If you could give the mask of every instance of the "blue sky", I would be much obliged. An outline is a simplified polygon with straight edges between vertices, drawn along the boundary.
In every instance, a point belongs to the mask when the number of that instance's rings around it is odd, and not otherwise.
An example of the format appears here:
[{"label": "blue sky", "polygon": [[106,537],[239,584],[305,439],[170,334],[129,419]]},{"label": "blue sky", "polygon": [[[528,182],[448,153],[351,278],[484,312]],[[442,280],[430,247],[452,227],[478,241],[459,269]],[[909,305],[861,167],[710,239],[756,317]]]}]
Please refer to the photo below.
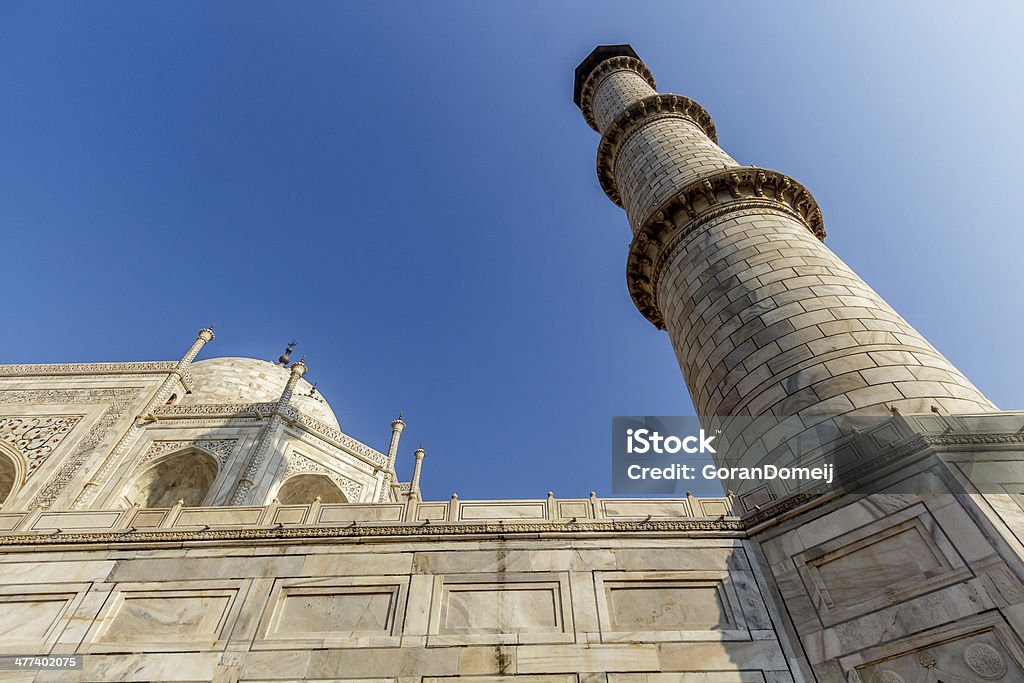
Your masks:
[{"label": "blue sky", "polygon": [[293,336],[347,433],[385,449],[391,419],[404,409],[408,424],[399,465],[407,476],[415,444],[425,443],[424,487],[427,498],[502,498],[609,494],[610,416],[687,414],[693,411],[668,341],[634,310],[623,272],[630,233],[624,215],[600,191],[593,168],[598,139],[571,102],[573,68],[598,43],[630,42],[653,70],[661,90],[694,97],[713,114],[722,146],[738,161],[782,170],[809,186],[824,210],[829,245],[1002,408],[1022,408],[1021,232],[1017,197],[1024,172],[1022,6],[1018,3],[898,3],[348,2],[7,3],[0,5],[0,232],[3,238],[6,323],[0,327],[0,363],[172,359],[181,355],[200,326],[216,321],[218,337],[202,355],[276,358]]}]

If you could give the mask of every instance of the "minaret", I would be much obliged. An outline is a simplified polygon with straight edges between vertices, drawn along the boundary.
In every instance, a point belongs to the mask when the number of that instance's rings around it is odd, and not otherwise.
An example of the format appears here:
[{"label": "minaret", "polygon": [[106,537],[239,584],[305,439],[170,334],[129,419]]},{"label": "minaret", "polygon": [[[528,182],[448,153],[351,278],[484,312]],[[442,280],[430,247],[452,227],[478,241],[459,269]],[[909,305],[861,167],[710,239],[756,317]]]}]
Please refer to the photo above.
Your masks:
[{"label": "minaret", "polygon": [[708,113],[697,103],[679,95],[657,93],[651,72],[628,45],[598,46],[576,69],[574,100],[593,129],[602,134],[596,163],[599,180],[607,196],[626,211],[633,234],[627,265],[627,285],[640,312],[659,329],[666,329],[699,416],[798,416],[807,426],[841,415],[880,415],[922,413],[972,413],[996,410],[992,403],[822,242],[825,235],[821,212],[811,193],[798,182],[776,171],[740,165],[718,146],[716,129]]}]

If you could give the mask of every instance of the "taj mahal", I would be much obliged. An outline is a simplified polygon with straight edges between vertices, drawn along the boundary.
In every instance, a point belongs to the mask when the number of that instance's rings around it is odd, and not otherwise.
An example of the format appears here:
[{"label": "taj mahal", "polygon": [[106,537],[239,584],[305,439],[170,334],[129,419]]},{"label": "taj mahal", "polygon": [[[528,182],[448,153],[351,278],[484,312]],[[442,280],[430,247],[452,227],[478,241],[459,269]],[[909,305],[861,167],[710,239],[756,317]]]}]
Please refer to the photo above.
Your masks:
[{"label": "taj mahal", "polygon": [[[0,655],[81,656],[80,667],[58,671],[0,671],[0,681],[342,681],[368,683],[1024,683],[1024,413],[1001,411],[824,243],[826,220],[808,188],[780,171],[738,164],[720,145],[714,122],[701,105],[685,96],[660,92],[651,71],[630,45],[602,45],[576,66],[572,98],[595,135],[597,180],[610,201],[622,208],[632,237],[625,264],[626,283],[637,308],[674,353],[698,415],[731,432],[742,453],[736,466],[788,465],[841,452],[842,488],[797,491],[784,482],[734,481],[722,496],[493,500],[423,500],[420,483],[427,452],[403,442],[404,417],[396,414],[385,453],[347,433],[329,404],[331,388],[312,386],[292,345],[275,361],[217,356],[214,325],[182,335],[180,358],[77,364],[0,365]],[[398,481],[398,462],[412,465],[411,481]],[[850,418],[871,418],[863,429],[843,429]]]}]

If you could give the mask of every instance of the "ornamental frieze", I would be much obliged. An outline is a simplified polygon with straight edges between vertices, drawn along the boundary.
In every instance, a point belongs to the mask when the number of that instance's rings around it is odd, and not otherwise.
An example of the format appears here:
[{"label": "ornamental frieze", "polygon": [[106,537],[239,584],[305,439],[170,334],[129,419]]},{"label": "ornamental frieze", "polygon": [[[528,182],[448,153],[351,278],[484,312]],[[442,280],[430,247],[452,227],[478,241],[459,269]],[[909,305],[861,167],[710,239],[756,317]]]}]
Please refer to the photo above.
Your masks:
[{"label": "ornamental frieze", "polygon": [[222,468],[225,465],[239,439],[235,438],[225,439],[178,440],[153,441],[138,461],[139,466],[161,456],[190,448],[199,448],[216,456]]},{"label": "ornamental frieze", "polygon": [[148,362],[95,363],[61,364],[16,364],[0,365],[0,376],[42,376],[116,374],[134,373],[149,374],[169,373],[177,367],[177,362],[171,361]]}]

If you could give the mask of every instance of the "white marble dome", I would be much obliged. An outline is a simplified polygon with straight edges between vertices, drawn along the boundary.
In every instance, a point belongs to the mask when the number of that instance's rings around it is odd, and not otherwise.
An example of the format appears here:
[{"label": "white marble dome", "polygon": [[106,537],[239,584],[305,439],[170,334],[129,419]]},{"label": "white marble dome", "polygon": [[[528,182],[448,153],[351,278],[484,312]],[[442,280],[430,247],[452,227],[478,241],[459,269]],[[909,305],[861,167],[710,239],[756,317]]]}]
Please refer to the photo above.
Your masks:
[{"label": "white marble dome", "polygon": [[[207,404],[277,402],[290,376],[288,369],[264,360],[239,357],[225,357],[202,360],[191,364],[190,370],[195,382],[192,393],[184,396],[177,403],[190,405]],[[305,414],[335,428],[340,428],[333,411],[318,391],[312,395],[312,384],[301,378],[292,397],[292,404]]]}]

